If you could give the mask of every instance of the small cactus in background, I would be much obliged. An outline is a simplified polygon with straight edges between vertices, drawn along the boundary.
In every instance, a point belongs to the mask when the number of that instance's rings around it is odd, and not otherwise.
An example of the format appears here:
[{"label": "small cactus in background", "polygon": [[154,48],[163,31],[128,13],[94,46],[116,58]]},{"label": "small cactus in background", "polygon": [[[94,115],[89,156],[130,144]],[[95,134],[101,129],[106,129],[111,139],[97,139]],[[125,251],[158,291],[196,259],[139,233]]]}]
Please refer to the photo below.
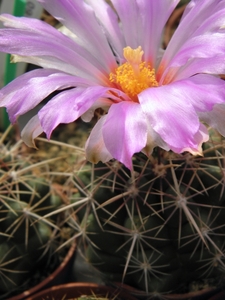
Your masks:
[{"label": "small cactus in background", "polygon": [[[28,152],[21,141],[13,141],[12,138],[8,138],[10,129],[0,136],[0,296],[1,300],[30,288],[44,278],[48,273],[52,271],[60,264],[61,260],[60,255],[64,255],[64,251],[57,253],[58,249],[62,243],[65,243],[68,236],[64,237],[67,228],[65,214],[54,212],[63,205],[62,198],[57,190],[56,177],[53,171],[51,173],[51,164],[56,165],[56,161],[60,158],[49,158],[39,161],[34,159],[34,155]],[[62,175],[55,167],[55,172],[58,176]],[[50,213],[54,214],[50,217],[44,217]]]},{"label": "small cactus in background", "polygon": [[205,284],[212,286],[219,286],[225,275],[225,225],[224,218],[225,200],[224,177],[224,141],[216,131],[211,131],[211,138],[204,146],[203,156],[193,156],[189,154],[176,154],[158,149],[147,159],[143,154],[137,154],[133,159],[133,171],[130,171],[116,161],[94,165],[87,163],[73,174],[72,181],[78,191],[70,197],[76,219],[71,217],[71,223],[78,232],[77,236],[81,235],[81,241],[86,241],[85,248],[86,259],[100,271],[102,278],[108,281],[122,281],[148,294],[187,293],[196,282],[201,286]]}]

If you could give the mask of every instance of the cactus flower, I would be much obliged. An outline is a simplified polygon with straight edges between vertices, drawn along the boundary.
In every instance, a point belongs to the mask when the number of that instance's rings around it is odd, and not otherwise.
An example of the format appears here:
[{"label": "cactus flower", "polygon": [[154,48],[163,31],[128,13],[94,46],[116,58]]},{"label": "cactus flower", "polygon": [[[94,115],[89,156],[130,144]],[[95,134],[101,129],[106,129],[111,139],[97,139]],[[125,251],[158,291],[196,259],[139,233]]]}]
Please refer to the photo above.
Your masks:
[{"label": "cactus flower", "polygon": [[103,113],[93,128],[86,143],[86,155],[89,160],[95,162],[101,161],[106,162],[114,157],[128,167],[132,169],[132,155],[141,151],[149,156],[155,146],[178,153],[188,151],[193,154],[201,154],[202,143],[208,140],[208,131],[205,124],[215,128],[225,136],[225,83],[218,74],[225,74],[225,0],[192,0],[186,8],[180,23],[165,50],[161,46],[164,26],[180,0],[112,0],[113,8],[103,0],[38,0],[48,12],[56,18],[73,33],[69,37],[42,21],[23,17],[16,17],[6,14],[1,15],[0,19],[6,27],[0,30],[0,51],[12,54],[12,61],[32,63],[42,67],[20,76],[0,90],[0,107],[6,107],[11,123],[16,122],[17,117],[31,110],[54,91],[60,91],[46,104],[39,111],[27,124],[22,132],[23,139],[29,145],[33,145],[35,138],[44,131],[49,139],[52,132],[60,123],[70,123],[81,117],[85,122],[91,120],[97,108],[101,108]]}]

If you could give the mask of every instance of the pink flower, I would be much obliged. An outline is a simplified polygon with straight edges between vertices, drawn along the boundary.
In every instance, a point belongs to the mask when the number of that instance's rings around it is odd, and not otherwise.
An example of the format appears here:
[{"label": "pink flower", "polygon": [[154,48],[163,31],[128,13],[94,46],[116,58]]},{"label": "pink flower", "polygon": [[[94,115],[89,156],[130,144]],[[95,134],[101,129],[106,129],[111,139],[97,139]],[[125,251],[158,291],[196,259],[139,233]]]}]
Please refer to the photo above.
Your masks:
[{"label": "pink flower", "polygon": [[86,155],[89,160],[95,162],[101,161],[105,162],[113,158],[117,159],[129,168],[132,168],[132,154],[142,151],[148,156],[156,146],[179,153],[188,151],[194,154],[201,154],[202,143],[208,140],[208,132],[205,123],[217,129],[221,134],[225,136],[225,83],[218,75],[225,73],[225,0],[192,0],[187,7],[180,23],[165,51],[161,50],[161,44],[164,26],[179,0],[112,0],[116,12],[102,0],[39,0],[45,9],[75,34],[68,37],[47,24],[37,20],[4,15],[0,17],[6,28],[0,30],[0,51],[12,53],[15,62],[24,61],[38,65],[43,68],[24,74],[0,90],[0,106],[6,106],[11,122],[16,122],[18,116],[28,112],[54,91],[62,91],[51,99],[28,123],[21,134],[27,145],[33,145],[33,139],[44,131],[49,139],[53,130],[61,123],[70,123],[80,117],[85,121],[90,121],[96,108],[102,108],[105,112],[95,125],[86,143]]}]

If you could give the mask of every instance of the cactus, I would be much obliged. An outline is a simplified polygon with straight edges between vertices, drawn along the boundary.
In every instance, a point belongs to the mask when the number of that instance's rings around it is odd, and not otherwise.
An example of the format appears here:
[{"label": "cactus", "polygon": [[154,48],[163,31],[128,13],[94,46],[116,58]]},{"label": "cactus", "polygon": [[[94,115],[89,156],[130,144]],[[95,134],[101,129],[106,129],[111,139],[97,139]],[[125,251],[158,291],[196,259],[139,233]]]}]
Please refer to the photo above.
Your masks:
[{"label": "cactus", "polygon": [[200,289],[203,283],[213,286],[220,285],[225,274],[225,227],[224,216],[225,200],[224,177],[224,141],[218,133],[210,130],[210,139],[204,146],[203,156],[193,156],[189,154],[175,154],[157,148],[149,159],[139,153],[133,157],[133,171],[130,171],[116,161],[94,165],[87,163],[74,174],[72,180],[78,191],[70,196],[76,220],[71,221],[78,232],[82,242],[86,241],[85,246],[85,257],[100,273],[104,281],[120,281],[130,285],[149,295],[157,295],[171,293],[188,293],[197,281]]},{"label": "cactus", "polygon": [[[40,281],[50,272],[54,270],[61,262],[61,256],[65,254],[65,250],[58,251],[62,243],[66,242],[67,236],[62,236],[67,229],[65,214],[57,213],[57,209],[64,205],[55,185],[56,177],[52,171],[51,164],[56,165],[56,161],[60,158],[46,158],[39,161],[31,151],[29,153],[21,141],[13,141],[10,133],[11,127],[5,133],[0,136],[0,296],[1,299],[15,295],[29,288]],[[42,269],[45,270],[49,269],[47,274],[42,274]],[[45,217],[50,213],[54,214],[49,217]],[[58,171],[58,178],[62,174]]]}]

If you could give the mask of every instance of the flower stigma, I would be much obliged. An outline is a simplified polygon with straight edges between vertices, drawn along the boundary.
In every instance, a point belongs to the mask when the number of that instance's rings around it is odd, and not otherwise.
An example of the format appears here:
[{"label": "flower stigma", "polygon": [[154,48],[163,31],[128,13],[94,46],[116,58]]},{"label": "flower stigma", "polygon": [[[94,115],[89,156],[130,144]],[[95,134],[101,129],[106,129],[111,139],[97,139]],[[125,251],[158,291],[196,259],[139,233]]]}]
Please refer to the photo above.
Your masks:
[{"label": "flower stigma", "polygon": [[150,87],[157,87],[158,83],[155,77],[155,70],[151,68],[150,64],[147,63],[141,60],[144,53],[140,45],[137,49],[133,49],[129,46],[123,49],[124,58],[126,59],[126,62],[116,68],[115,73],[110,73],[109,77],[110,81],[119,85],[122,91],[126,93],[132,100],[137,101],[137,95],[144,90]]}]

